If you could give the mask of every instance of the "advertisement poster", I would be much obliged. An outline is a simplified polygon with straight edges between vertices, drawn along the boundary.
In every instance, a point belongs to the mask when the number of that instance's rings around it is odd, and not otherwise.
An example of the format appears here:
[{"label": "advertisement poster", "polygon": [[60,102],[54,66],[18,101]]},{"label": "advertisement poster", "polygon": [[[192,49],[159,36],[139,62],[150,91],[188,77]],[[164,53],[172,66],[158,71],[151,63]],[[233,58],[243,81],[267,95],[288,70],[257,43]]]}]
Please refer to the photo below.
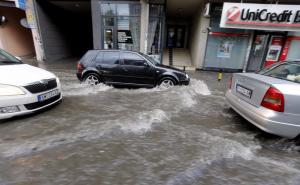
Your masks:
[{"label": "advertisement poster", "polygon": [[133,43],[131,32],[130,30],[118,30],[118,43],[122,43],[131,44]]},{"label": "advertisement poster", "polygon": [[271,62],[277,62],[279,58],[281,51],[283,43],[283,37],[281,36],[272,36],[271,41],[271,45],[269,47],[268,53],[266,59],[266,61]]},{"label": "advertisement poster", "polygon": [[220,58],[230,58],[231,56],[231,54],[233,46],[233,42],[231,41],[223,41],[225,40],[221,41],[217,52],[217,57]]},{"label": "advertisement poster", "polygon": [[270,45],[269,51],[267,55],[267,56],[266,60],[268,61],[277,62],[280,54],[280,52],[282,48],[281,46],[273,45],[271,47]]}]

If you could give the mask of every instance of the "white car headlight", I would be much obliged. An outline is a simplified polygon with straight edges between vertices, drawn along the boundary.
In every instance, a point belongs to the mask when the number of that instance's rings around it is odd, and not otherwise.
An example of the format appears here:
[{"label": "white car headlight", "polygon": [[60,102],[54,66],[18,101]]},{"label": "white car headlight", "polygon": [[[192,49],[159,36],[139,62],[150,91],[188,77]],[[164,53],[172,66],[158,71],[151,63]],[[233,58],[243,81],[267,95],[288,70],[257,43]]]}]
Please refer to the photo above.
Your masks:
[{"label": "white car headlight", "polygon": [[60,88],[61,88],[61,84],[59,79],[60,78],[56,77],[57,87]]},{"label": "white car headlight", "polygon": [[56,77],[57,84],[61,85],[60,84],[60,81],[58,77]]},{"label": "white car headlight", "polygon": [[185,75],[187,79],[189,79],[189,75],[187,74]]},{"label": "white car headlight", "polygon": [[0,84],[0,96],[6,96],[19,95],[23,95],[26,93],[23,90],[18,87],[9,85]]}]

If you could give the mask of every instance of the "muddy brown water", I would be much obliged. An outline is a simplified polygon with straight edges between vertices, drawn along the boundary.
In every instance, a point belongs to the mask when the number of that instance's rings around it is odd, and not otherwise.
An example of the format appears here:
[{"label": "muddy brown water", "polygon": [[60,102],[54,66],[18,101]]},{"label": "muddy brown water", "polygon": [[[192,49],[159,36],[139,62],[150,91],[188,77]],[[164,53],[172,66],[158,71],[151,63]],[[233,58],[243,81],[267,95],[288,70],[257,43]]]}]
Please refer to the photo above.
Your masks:
[{"label": "muddy brown water", "polygon": [[220,83],[216,82],[216,73],[200,72],[191,73],[192,78],[191,85],[186,87],[176,87],[169,90],[151,89],[118,89],[103,85],[98,87],[90,88],[80,85],[74,74],[74,70],[60,66],[42,65],[60,77],[63,89],[64,98],[63,103],[44,112],[18,119],[14,119],[0,122],[0,185],[36,185],[40,184],[109,185],[190,185],[203,184],[232,185],[251,184],[256,185],[287,184],[300,185],[300,165],[299,148],[294,141],[270,135],[257,129],[228,108],[225,102],[224,95],[229,75],[225,75],[224,80]]}]

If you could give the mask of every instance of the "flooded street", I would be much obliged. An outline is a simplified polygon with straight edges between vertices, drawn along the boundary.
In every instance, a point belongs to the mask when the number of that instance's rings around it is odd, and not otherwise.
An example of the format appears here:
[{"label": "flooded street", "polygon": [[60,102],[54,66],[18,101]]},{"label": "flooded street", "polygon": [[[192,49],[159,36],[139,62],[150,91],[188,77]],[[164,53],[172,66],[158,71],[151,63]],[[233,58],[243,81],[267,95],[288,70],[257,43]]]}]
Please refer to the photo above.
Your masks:
[{"label": "flooded street", "polygon": [[44,112],[32,116],[0,122],[0,185],[48,185],[52,184],[93,185],[192,185],[204,184],[229,185],[253,184],[258,185],[288,184],[300,185],[300,148],[292,141],[267,134],[257,129],[234,112],[229,109],[225,102],[224,94],[228,84],[229,75],[225,75],[224,79],[220,84],[216,80],[216,73],[199,71],[190,73],[192,80],[189,86],[176,87],[169,90],[151,89],[118,89],[103,85],[92,88],[88,88],[81,85],[75,76],[74,64],[42,66],[59,76],[62,84],[64,98],[62,104]]}]

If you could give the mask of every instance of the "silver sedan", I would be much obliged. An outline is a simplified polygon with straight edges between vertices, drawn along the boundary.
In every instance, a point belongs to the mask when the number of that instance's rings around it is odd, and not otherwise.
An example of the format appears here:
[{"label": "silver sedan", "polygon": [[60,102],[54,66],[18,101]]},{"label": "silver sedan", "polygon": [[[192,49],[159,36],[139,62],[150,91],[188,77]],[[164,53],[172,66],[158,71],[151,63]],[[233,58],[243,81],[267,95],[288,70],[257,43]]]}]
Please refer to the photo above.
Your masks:
[{"label": "silver sedan", "polygon": [[259,128],[269,133],[289,138],[294,138],[300,135],[300,62],[284,62],[263,70],[256,73],[239,73],[233,74],[230,84],[230,88],[226,93],[226,99],[230,107],[247,120]]}]

